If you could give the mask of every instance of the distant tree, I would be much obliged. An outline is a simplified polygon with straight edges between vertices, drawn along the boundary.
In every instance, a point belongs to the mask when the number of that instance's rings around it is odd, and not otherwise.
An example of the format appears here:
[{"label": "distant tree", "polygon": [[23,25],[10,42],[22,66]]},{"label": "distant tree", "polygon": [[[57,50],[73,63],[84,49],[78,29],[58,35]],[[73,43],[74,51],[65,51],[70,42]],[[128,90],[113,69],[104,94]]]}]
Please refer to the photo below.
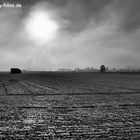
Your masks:
[{"label": "distant tree", "polygon": [[75,68],[75,71],[78,72],[80,71],[80,68]]},{"label": "distant tree", "polygon": [[106,70],[105,66],[103,65],[101,65],[100,68],[100,72],[105,72]]},{"label": "distant tree", "polygon": [[114,73],[115,71],[116,73],[116,69],[115,68],[112,69]]},{"label": "distant tree", "polygon": [[108,67],[104,68],[107,70],[104,71],[109,72],[109,68]]}]

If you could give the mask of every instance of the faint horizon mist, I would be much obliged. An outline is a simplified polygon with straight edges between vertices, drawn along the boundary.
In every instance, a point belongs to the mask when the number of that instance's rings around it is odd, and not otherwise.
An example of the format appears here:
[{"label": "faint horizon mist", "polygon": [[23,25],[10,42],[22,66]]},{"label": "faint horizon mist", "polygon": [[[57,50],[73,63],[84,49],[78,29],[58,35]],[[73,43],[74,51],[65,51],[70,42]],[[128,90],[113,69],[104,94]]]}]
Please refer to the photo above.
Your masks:
[{"label": "faint horizon mist", "polygon": [[[40,70],[46,69],[47,70],[51,69],[54,70],[61,68],[68,68],[73,69],[79,67],[79,68],[94,67],[98,68],[99,66],[103,64],[108,67],[123,68],[129,68],[140,69],[140,54],[139,56],[140,48],[139,46],[140,42],[140,17],[139,13],[140,11],[139,7],[140,1],[138,0],[105,0],[63,0],[43,1],[35,0],[31,2],[26,0],[21,3],[23,8],[0,8],[0,56],[1,56],[0,63],[0,71],[7,71],[12,67],[16,67],[25,69]],[[46,25],[51,26],[47,22],[41,23],[39,21],[40,25],[33,23],[36,26],[30,25],[28,31],[26,27],[30,24],[30,19],[34,18],[38,12],[42,13],[46,13],[50,19],[50,24],[56,24],[56,28],[55,32],[47,32],[52,35],[51,40],[45,40],[47,36],[46,32],[44,32],[44,37],[40,31],[40,36],[33,36],[38,37],[37,39],[30,36],[30,31],[33,31],[33,35],[40,30],[34,31],[37,28],[44,29],[42,27]],[[40,16],[42,21],[45,16]],[[33,30],[30,30],[34,26]],[[9,2],[13,2],[9,0]]]}]

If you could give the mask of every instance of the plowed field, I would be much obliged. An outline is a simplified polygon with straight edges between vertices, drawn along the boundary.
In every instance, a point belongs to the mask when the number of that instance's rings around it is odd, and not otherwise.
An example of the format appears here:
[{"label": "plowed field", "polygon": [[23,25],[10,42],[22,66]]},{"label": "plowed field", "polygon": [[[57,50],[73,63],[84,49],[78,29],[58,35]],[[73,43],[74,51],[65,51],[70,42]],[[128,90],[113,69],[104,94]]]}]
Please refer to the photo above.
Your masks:
[{"label": "plowed field", "polygon": [[9,74],[0,74],[0,139],[84,139],[140,139],[140,74],[113,74],[89,73],[71,73],[43,72],[41,73]]}]

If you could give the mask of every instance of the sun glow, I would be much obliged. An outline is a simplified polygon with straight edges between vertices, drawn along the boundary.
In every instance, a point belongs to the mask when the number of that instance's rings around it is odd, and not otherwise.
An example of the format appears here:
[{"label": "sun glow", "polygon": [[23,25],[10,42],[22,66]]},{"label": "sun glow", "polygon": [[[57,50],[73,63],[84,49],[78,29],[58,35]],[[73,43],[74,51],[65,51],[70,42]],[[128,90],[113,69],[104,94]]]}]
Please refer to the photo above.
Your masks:
[{"label": "sun glow", "polygon": [[26,27],[27,31],[28,34],[30,39],[34,41],[38,44],[43,44],[52,40],[56,37],[58,29],[59,29],[59,26],[57,22],[53,20],[49,14],[43,11],[38,11],[31,13],[31,15],[30,15],[28,20],[27,21]]}]

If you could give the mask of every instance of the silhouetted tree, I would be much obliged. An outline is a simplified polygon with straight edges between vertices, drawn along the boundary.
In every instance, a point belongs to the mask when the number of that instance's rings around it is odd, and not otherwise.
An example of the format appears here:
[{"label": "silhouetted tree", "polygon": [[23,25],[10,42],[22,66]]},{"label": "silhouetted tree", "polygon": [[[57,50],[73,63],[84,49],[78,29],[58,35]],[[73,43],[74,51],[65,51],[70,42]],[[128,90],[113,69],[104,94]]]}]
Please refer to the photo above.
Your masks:
[{"label": "silhouetted tree", "polygon": [[100,68],[100,72],[105,72],[106,70],[105,66],[103,65],[101,65]]},{"label": "silhouetted tree", "polygon": [[116,72],[116,69],[114,68],[111,70],[114,72]]}]

